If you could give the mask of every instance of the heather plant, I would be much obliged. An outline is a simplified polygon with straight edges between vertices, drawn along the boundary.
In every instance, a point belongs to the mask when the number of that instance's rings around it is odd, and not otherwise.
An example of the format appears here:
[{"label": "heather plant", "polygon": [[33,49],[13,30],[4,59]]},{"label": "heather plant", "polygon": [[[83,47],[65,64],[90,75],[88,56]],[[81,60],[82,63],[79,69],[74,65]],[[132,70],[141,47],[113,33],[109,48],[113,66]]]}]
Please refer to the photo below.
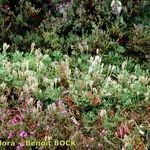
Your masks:
[{"label": "heather plant", "polygon": [[[26,1],[22,0],[16,1],[8,1],[0,2],[0,47],[0,143],[7,141],[14,141],[16,144],[1,146],[0,144],[0,149],[14,149],[18,150],[29,149],[74,150],[79,149],[79,150],[120,149],[124,150],[131,149],[140,150],[149,149],[150,145],[149,141],[150,137],[149,127],[150,123],[150,76],[149,43],[149,1],[127,1],[117,0],[107,1],[91,0],[81,1],[77,0],[71,1],[59,1],[55,0],[51,1]],[[26,141],[46,141],[71,140],[76,143],[71,146],[62,146],[58,145],[44,146],[40,145],[34,146],[27,146]]]},{"label": "heather plant", "polygon": [[[82,2],[77,0],[72,2],[73,1],[60,3],[57,1],[48,2],[44,1],[45,2],[40,1],[36,2],[30,1],[16,1],[13,5],[11,1],[6,2],[2,2],[1,6],[2,10],[0,16],[1,14],[1,44],[5,42],[11,44],[11,50],[17,49],[26,51],[33,42],[35,42],[37,46],[42,48],[43,52],[51,54],[51,51],[58,50],[64,53],[70,53],[70,48],[72,44],[76,47],[76,44],[78,44],[76,37],[81,40],[84,36],[84,39],[89,40],[88,44],[92,50],[86,51],[89,53],[95,54],[95,49],[99,48],[102,53],[106,53],[111,50],[114,49],[110,43],[112,42],[118,42],[118,47],[122,46],[122,54],[127,54],[133,56],[133,54],[139,57],[141,56],[137,54],[142,52],[144,58],[149,56],[148,47],[145,41],[149,41],[148,32],[149,28],[148,21],[149,15],[148,10],[149,2],[140,2],[134,3],[133,1],[127,2],[122,2],[119,17],[116,18],[113,13],[111,5],[111,1],[88,1]],[[144,31],[142,34],[137,33],[137,28],[134,27],[139,25],[140,23]],[[93,31],[100,32],[101,35],[93,35]],[[71,39],[74,37],[73,42]],[[99,40],[99,36],[102,37]],[[138,43],[134,41],[140,41]]]},{"label": "heather plant", "polygon": [[129,49],[133,49],[132,50],[144,53],[147,55],[149,55],[150,45],[149,47],[150,39],[150,35],[149,30],[148,28],[150,27],[144,27],[147,28],[147,32],[145,32],[143,25],[134,25],[134,27],[132,31],[133,32],[132,36],[133,35],[131,39],[129,41]]}]

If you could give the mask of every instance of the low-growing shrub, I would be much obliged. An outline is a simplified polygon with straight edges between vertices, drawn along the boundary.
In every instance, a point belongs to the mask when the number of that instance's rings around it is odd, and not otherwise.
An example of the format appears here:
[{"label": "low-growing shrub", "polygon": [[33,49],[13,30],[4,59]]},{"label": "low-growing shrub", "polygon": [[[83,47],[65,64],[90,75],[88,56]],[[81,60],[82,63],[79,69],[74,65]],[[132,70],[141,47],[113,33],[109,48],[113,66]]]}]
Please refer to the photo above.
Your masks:
[{"label": "low-growing shrub", "polygon": [[[3,51],[0,55],[0,107],[0,129],[1,127],[0,137],[1,141],[6,141],[10,140],[16,143],[15,147],[8,146],[3,148],[33,149],[33,146],[26,146],[26,140],[33,141],[56,140],[74,140],[76,145],[69,148],[71,149],[100,149],[117,149],[125,147],[138,147],[142,146],[144,148],[148,147],[148,140],[142,141],[142,137],[149,137],[149,133],[148,129],[149,123],[149,112],[148,114],[150,95],[150,84],[149,71],[142,69],[139,64],[133,66],[132,71],[128,63],[133,63],[126,60],[120,65],[111,65],[103,62],[101,57],[98,55],[88,58],[85,53],[83,58],[78,56],[78,62],[77,60],[66,55],[58,59],[56,54],[54,53],[55,60],[51,59],[49,55],[41,53],[40,49],[35,49],[34,44],[32,42],[30,54],[17,51],[14,53],[7,52],[10,46],[5,43],[3,46]],[[46,148],[48,149],[56,149],[59,147],[55,145]],[[42,148],[42,146],[35,146],[34,148]],[[139,139],[140,143],[136,143]],[[127,144],[127,139],[129,140]]]}]

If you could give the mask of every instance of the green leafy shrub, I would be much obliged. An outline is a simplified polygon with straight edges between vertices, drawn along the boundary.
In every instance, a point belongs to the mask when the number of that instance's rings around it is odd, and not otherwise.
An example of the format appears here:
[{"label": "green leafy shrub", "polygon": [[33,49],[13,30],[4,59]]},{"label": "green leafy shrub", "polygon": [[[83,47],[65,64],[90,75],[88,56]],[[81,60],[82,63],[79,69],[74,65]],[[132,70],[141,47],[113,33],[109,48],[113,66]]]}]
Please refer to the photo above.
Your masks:
[{"label": "green leafy shrub", "polygon": [[129,42],[128,46],[130,50],[136,51],[140,53],[141,52],[146,55],[146,54],[149,55],[150,51],[150,50],[149,46],[150,48],[149,42],[150,44],[150,36],[149,27],[144,27],[141,25],[134,25],[134,27],[132,31],[132,35],[129,41]]},{"label": "green leafy shrub", "polygon": [[[118,42],[118,48],[115,47],[115,49],[122,49],[120,53],[125,54],[132,55],[131,51],[140,58],[139,53],[143,53],[144,57],[149,55],[148,49],[149,35],[148,15],[149,15],[148,11],[143,11],[148,9],[149,3],[144,1],[140,3],[138,1],[135,5],[133,1],[129,2],[122,2],[124,7],[120,16],[118,19],[115,19],[111,13],[110,1],[107,2],[91,1],[80,2],[79,4],[77,0],[72,3],[65,4],[63,5],[57,1],[53,1],[52,3],[44,3],[41,1],[36,2],[30,1],[20,1],[13,4],[10,2],[4,2],[1,4],[2,8],[1,17],[1,43],[7,42],[7,43],[11,44],[11,51],[17,48],[20,50],[27,50],[33,41],[37,46],[42,48],[43,52],[46,53],[52,54],[51,51],[57,50],[63,53],[68,53],[71,55],[72,53],[70,49],[71,45],[78,47],[79,42],[86,40],[90,49],[85,51],[88,53],[96,54],[97,47],[102,53],[106,53],[112,50],[112,46],[114,42]],[[139,26],[135,27],[136,24],[141,24],[142,30],[140,34],[137,30]],[[52,7],[51,14],[49,14],[47,7]],[[78,53],[78,49],[76,47],[73,51]],[[64,13],[67,20],[64,22]],[[8,9],[6,12],[6,6]],[[133,28],[132,24],[135,24]],[[118,53],[118,50],[115,52]],[[134,53],[135,51],[138,53]]]},{"label": "green leafy shrub", "polygon": [[[149,2],[145,1],[138,2],[130,1],[122,1],[122,9],[118,16],[112,13],[111,6],[111,1],[104,1],[92,0],[80,1],[76,0],[72,3],[68,2],[51,1],[27,1],[22,0],[18,1],[1,1],[0,5],[1,9],[0,16],[0,44],[2,48],[0,50],[0,142],[5,141],[13,141],[17,144],[14,146],[4,146],[0,149],[49,149],[53,150],[62,149],[84,149],[92,149],[96,150],[101,149],[148,149],[150,144],[149,119],[150,84],[149,41],[149,10]],[[64,146],[62,147],[55,145],[45,147],[41,146],[25,146],[25,140],[35,141],[62,140],[73,140],[76,144],[70,147]]]}]

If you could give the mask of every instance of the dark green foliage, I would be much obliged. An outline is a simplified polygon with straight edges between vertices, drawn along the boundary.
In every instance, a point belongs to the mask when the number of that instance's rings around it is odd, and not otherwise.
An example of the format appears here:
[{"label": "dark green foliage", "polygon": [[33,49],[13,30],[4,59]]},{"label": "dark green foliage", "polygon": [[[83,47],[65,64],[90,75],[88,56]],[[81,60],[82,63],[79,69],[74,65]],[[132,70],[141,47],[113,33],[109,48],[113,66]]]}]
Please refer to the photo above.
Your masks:
[{"label": "dark green foliage", "polygon": [[[74,0],[72,5],[69,0],[61,1],[57,0],[2,0],[0,2],[0,140],[10,140],[15,141],[17,147],[2,147],[2,149],[21,149],[21,144],[23,145],[24,140],[34,140],[34,141],[51,139],[76,140],[76,145],[69,148],[72,150],[79,149],[91,149],[95,150],[100,149],[133,149],[142,150],[150,147],[149,139],[150,107],[149,103],[150,99],[150,21],[149,1],[137,0],[122,0],[123,7],[121,12],[117,17],[111,10],[111,0]],[[68,147],[53,146],[44,148],[53,150],[68,149]],[[43,147],[37,146],[22,146],[26,149],[43,149]],[[21,137],[20,132],[26,133],[28,137]]]},{"label": "dark green foliage", "polygon": [[[22,0],[18,1],[2,1],[1,4],[0,20],[1,24],[0,35],[0,44],[6,42],[11,45],[11,50],[17,49],[22,50],[27,52],[32,42],[36,43],[37,47],[43,48],[45,53],[52,53],[49,51],[59,50],[63,53],[72,53],[69,49],[72,44],[75,48],[81,41],[74,37],[85,38],[92,37],[88,42],[90,50],[91,51],[87,51],[93,55],[97,54],[96,53],[96,49],[100,49],[100,53],[106,53],[109,51],[114,51],[117,53],[127,54],[132,56],[135,55],[140,58],[141,55],[143,55],[142,59],[149,55],[149,40],[150,36],[149,31],[149,16],[150,18],[149,9],[149,1],[129,1],[122,1],[123,5],[123,9],[119,18],[119,20],[111,14],[111,9],[110,5],[111,1],[97,1],[99,0],[92,1],[88,0],[84,2],[77,0],[74,1],[72,6],[71,6],[65,10],[67,14],[67,22],[62,22],[63,16],[59,9],[60,2],[56,1],[47,1],[37,0],[39,1],[30,0],[26,1]],[[100,34],[91,36],[96,27],[96,32],[100,32]],[[137,30],[140,26],[142,31],[141,30],[139,34]],[[113,42],[118,42],[115,47],[113,46]],[[64,9],[65,8],[67,3],[65,2]],[[102,37],[100,35],[103,31]],[[70,41],[73,36],[72,42]],[[45,48],[48,50],[44,50]]]}]

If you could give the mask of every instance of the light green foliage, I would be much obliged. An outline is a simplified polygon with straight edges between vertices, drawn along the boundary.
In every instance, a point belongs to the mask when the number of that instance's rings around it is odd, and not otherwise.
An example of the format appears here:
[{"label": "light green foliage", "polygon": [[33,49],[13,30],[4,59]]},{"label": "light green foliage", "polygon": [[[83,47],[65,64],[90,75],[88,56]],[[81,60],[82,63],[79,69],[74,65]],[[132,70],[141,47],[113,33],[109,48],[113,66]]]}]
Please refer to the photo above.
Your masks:
[{"label": "light green foliage", "polygon": [[[43,55],[38,48],[35,52],[24,55],[18,51],[12,53],[10,58],[6,53],[2,53],[0,57],[1,59],[1,84],[5,84],[12,87],[23,88],[23,89],[36,95],[40,100],[53,99],[58,98],[60,91],[63,87],[61,84],[61,80],[64,80],[69,83],[71,93],[76,93],[79,97],[80,89],[84,90],[85,95],[82,93],[80,99],[86,99],[86,92],[91,91],[95,88],[98,94],[99,93],[102,100],[102,104],[108,106],[109,102],[109,99],[115,99],[115,103],[113,102],[114,105],[126,106],[128,107],[132,104],[140,103],[148,100],[147,99],[144,94],[148,93],[149,87],[149,77],[145,71],[141,69],[140,65],[136,65],[132,71],[128,70],[127,71],[128,61],[123,62],[120,69],[120,66],[109,65],[102,63],[102,58],[98,56],[94,57],[91,57],[89,63],[88,60],[89,59],[86,55],[78,58],[75,64],[69,63],[69,61],[74,62],[76,58],[63,57],[59,51],[55,51],[53,54],[55,61],[51,61],[50,55]],[[82,101],[80,101],[80,105],[82,106]],[[54,91],[49,95],[51,90]]]},{"label": "light green foliage", "polygon": [[[80,150],[92,149],[96,150],[101,149],[110,149],[114,150],[119,149],[134,149],[141,150],[149,148],[150,130],[149,132],[150,102],[150,54],[149,43],[150,38],[148,21],[149,15],[148,10],[149,2],[145,2],[121,1],[123,7],[118,17],[112,14],[110,5],[111,1],[104,1],[94,0],[91,5],[88,0],[79,2],[78,0],[74,0],[72,4],[63,6],[61,11],[57,0],[53,1],[53,5],[51,6],[46,1],[44,5],[41,0],[35,1],[24,1],[24,0],[9,2],[3,0],[0,5],[1,9],[0,16],[0,114],[0,139],[6,141],[11,140],[17,142],[16,149],[20,148],[19,143],[28,140],[41,141],[50,139],[55,140],[76,140],[76,146],[71,147],[71,150],[79,149]],[[52,146],[46,149],[56,150],[57,146]],[[19,132],[25,132],[26,137],[22,137]],[[28,147],[22,146],[26,149],[32,149],[31,146]],[[44,147],[37,146],[38,150]],[[53,7],[52,11],[48,7]],[[8,150],[13,148],[6,147]]]}]

